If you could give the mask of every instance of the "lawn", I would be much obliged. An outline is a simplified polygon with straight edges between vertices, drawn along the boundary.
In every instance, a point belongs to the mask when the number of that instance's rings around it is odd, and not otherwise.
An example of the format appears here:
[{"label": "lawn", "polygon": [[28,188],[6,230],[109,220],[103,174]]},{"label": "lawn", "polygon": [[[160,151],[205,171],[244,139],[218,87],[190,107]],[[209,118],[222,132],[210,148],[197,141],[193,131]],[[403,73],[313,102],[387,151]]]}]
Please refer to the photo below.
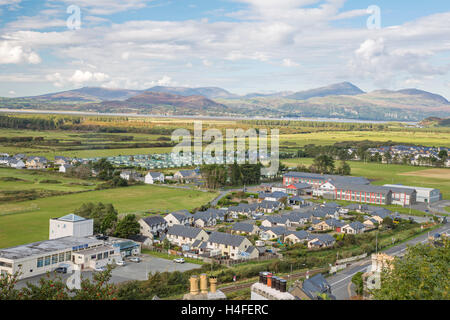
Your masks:
[{"label": "lawn", "polygon": [[[376,185],[391,184],[398,184],[434,188],[440,189],[444,199],[450,199],[450,180],[448,180],[420,175],[420,172],[431,168],[425,167],[421,167],[400,165],[373,163],[371,162],[367,163],[356,161],[349,161],[347,162],[351,167],[353,176],[362,176],[372,180],[372,183]],[[313,159],[309,158],[300,158],[294,159],[281,160],[287,167],[295,167],[300,164],[308,165],[312,164]],[[412,172],[417,172],[417,175],[413,175]],[[442,169],[445,170],[450,170],[450,169]],[[403,174],[408,173],[408,175]]]},{"label": "lawn", "polygon": [[48,227],[50,218],[59,217],[72,212],[86,202],[95,202],[112,203],[120,214],[127,213],[134,213],[140,215],[148,211],[171,211],[183,209],[191,209],[205,204],[216,197],[217,193],[171,188],[159,186],[144,185],[97,191],[93,191],[20,202],[0,204],[0,248],[48,239]]}]

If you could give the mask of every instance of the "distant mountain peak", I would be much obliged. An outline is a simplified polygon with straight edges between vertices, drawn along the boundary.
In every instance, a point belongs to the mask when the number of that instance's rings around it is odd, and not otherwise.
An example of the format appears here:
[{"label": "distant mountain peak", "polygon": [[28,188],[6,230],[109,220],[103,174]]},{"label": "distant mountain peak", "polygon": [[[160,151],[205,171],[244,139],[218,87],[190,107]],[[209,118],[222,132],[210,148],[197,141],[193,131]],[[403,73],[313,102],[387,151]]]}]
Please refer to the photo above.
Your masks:
[{"label": "distant mountain peak", "polygon": [[299,100],[306,100],[311,98],[332,96],[339,95],[349,95],[351,96],[366,93],[353,84],[349,82],[342,82],[327,86],[309,90],[297,92],[287,98]]}]

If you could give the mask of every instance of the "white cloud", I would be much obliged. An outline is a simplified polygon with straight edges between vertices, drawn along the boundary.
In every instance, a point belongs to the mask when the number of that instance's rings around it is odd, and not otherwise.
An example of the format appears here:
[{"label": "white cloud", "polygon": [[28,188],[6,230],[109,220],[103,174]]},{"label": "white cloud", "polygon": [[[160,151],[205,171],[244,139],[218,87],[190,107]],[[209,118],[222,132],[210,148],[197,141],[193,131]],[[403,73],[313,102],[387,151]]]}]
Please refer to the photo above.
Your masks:
[{"label": "white cloud", "polygon": [[25,49],[19,45],[13,45],[7,41],[2,41],[0,44],[0,64],[17,64],[21,63],[38,64],[42,61],[38,54],[30,50]]},{"label": "white cloud", "polygon": [[16,95],[16,92],[12,90],[7,93],[10,95]]},{"label": "white cloud", "polygon": [[87,82],[102,82],[106,81],[109,77],[109,76],[103,73],[98,72],[96,73],[91,73],[90,71],[86,71],[76,70],[74,74],[69,79],[69,81],[74,83],[77,84],[81,84]]},{"label": "white cloud", "polygon": [[289,67],[295,67],[299,66],[299,64],[290,59],[286,58],[287,59],[283,59],[282,64],[282,66]]}]

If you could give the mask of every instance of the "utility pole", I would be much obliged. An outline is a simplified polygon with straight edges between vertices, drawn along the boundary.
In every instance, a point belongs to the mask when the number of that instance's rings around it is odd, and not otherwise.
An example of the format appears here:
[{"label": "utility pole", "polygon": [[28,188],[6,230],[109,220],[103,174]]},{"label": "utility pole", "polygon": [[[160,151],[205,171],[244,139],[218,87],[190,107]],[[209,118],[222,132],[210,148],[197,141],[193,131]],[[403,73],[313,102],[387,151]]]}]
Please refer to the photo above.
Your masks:
[{"label": "utility pole", "polygon": [[377,250],[378,246],[378,232],[377,230],[376,237],[376,255],[378,252]]}]

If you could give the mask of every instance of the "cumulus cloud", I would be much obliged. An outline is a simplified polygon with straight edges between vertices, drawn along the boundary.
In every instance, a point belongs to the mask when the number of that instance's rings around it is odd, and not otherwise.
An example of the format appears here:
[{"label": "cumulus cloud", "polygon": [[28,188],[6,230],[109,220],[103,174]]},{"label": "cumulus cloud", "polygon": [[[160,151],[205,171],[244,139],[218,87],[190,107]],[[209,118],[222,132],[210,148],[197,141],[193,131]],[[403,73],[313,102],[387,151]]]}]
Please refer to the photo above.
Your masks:
[{"label": "cumulus cloud", "polygon": [[0,43],[0,64],[17,64],[22,63],[37,64],[41,63],[41,59],[38,54],[30,50],[25,49],[19,45],[14,45],[5,40]]},{"label": "cumulus cloud", "polygon": [[55,87],[63,87],[69,84],[74,85],[82,85],[86,83],[91,83],[100,84],[106,82],[110,78],[107,74],[99,72],[84,71],[80,70],[76,70],[71,76],[67,77],[58,72],[51,74],[46,75],[46,81],[52,82]]}]

